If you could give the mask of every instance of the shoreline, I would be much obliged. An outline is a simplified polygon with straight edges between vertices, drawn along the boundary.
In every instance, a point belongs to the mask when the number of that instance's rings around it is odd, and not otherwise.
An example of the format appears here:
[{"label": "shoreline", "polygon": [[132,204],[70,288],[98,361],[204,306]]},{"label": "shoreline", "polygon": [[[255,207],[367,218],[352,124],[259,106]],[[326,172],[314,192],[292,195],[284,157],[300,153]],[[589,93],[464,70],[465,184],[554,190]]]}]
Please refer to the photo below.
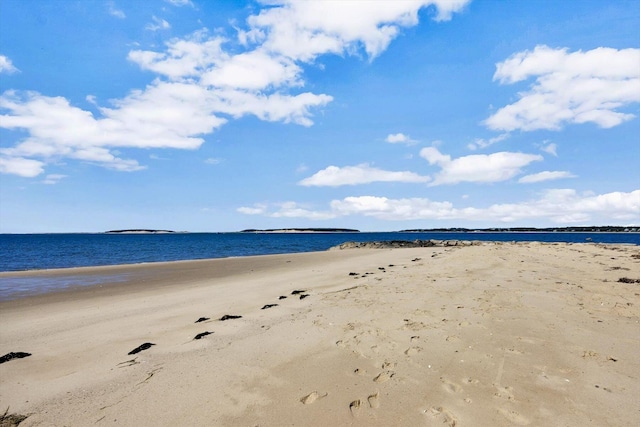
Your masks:
[{"label": "shoreline", "polygon": [[[9,271],[0,272],[0,286],[4,280],[24,280],[22,287],[30,287],[29,281],[40,282],[48,279],[50,283],[39,283],[47,290],[25,290],[18,294],[14,295],[0,287],[0,308],[2,303],[20,300],[25,298],[44,297],[48,295],[78,291],[85,292],[95,292],[103,286],[127,286],[125,282],[136,279],[138,275],[149,267],[164,269],[184,263],[185,268],[211,268],[217,262],[222,262],[226,260],[259,259],[264,256],[264,262],[268,262],[273,257],[289,256],[299,254],[320,254],[325,252],[369,249],[378,250],[403,248],[432,247],[455,247],[512,244],[517,245],[537,244],[542,245],[573,245],[628,246],[632,247],[639,246],[632,243],[607,243],[589,242],[579,243],[524,241],[445,240],[419,240],[367,241],[361,242],[349,241],[322,251],[298,252],[260,255],[234,256],[215,258],[146,262],[137,263],[71,267],[31,270]],[[80,284],[84,282],[91,282],[87,284]],[[67,283],[62,286],[60,282]]]},{"label": "shoreline", "polygon": [[[305,253],[83,268],[83,272],[130,274],[125,282],[84,288],[0,303],[3,328],[0,353],[25,352],[32,355],[0,364],[0,404],[28,417],[20,426],[111,424],[145,426],[183,425],[268,426],[291,425],[344,425],[367,426],[406,425],[634,425],[640,421],[636,403],[640,390],[640,338],[637,334],[640,317],[640,284],[618,282],[622,276],[640,280],[640,249],[631,245],[579,243],[498,242],[467,246],[339,250]],[[134,355],[126,354],[146,343],[154,344]]]}]

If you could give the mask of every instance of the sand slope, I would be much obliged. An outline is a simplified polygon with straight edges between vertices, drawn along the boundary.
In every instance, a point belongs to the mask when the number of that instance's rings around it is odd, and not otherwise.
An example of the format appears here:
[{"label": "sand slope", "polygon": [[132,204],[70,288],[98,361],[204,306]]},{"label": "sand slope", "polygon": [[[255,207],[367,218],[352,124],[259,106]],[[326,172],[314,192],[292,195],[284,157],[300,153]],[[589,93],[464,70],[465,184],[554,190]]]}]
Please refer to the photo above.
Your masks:
[{"label": "sand slope", "polygon": [[[640,283],[618,283],[621,277],[640,279],[640,250],[637,246],[522,243],[443,248],[353,250],[82,270],[82,274],[116,273],[130,276],[129,283],[1,303],[0,353],[27,351],[33,356],[0,364],[0,406],[30,416],[21,426],[106,425],[157,426],[190,425],[215,426],[468,426],[559,425],[633,426],[640,424]],[[131,356],[126,353],[145,342],[155,343],[153,347]],[[240,319],[217,321],[224,314],[242,315]],[[193,336],[204,331],[213,333],[195,341]],[[304,290],[309,296],[301,300],[294,290]],[[194,324],[203,315],[211,320]]]}]

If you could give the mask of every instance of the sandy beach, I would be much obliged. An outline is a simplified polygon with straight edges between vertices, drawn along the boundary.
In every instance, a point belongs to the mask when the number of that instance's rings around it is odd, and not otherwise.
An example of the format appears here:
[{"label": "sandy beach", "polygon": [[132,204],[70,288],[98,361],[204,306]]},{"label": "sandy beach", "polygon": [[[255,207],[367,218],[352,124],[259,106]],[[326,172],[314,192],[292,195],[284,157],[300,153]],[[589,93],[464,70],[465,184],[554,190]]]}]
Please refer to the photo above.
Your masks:
[{"label": "sandy beach", "polygon": [[[640,247],[631,245],[591,244],[485,243],[474,246],[389,249],[348,249],[311,253],[1,274],[6,277],[71,275],[103,275],[127,280],[0,302],[0,355],[22,352],[31,355],[0,363],[0,411],[28,416],[20,426],[444,426],[640,426],[640,285]],[[147,348],[128,354],[145,343]]]}]

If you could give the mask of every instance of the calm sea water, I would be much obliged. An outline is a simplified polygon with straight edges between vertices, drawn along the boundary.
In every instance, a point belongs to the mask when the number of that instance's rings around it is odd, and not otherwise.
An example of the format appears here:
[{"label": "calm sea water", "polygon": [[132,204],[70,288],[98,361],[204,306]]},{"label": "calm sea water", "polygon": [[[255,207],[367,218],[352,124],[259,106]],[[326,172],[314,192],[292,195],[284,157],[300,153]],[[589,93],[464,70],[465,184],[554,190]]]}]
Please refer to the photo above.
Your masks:
[{"label": "calm sea water", "polygon": [[[630,243],[640,245],[640,234],[636,233],[460,233],[453,232],[440,233],[362,233],[263,234],[255,233],[113,234],[0,234],[0,272],[90,266],[94,266],[228,257],[316,251],[321,251],[348,241],[437,239],[446,240],[450,239],[496,241],[591,242],[604,243]],[[63,287],[95,284],[100,278],[89,279],[76,275],[53,279],[38,278],[0,278],[0,300],[26,294],[45,292]],[[127,278],[105,277],[104,281],[119,281]]]}]

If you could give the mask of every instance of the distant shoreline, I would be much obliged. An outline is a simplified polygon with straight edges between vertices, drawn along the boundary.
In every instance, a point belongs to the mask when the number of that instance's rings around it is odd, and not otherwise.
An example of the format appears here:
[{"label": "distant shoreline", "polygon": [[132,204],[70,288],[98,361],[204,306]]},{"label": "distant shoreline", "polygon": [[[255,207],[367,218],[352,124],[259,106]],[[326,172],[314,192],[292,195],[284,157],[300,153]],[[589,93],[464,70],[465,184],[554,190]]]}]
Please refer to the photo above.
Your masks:
[{"label": "distant shoreline", "polygon": [[166,230],[144,229],[125,229],[123,230],[114,230],[106,231],[105,234],[161,234],[182,233],[170,230]]},{"label": "distant shoreline", "polygon": [[354,229],[332,228],[284,228],[280,229],[246,229],[239,232],[243,233],[358,233],[361,231]]}]

